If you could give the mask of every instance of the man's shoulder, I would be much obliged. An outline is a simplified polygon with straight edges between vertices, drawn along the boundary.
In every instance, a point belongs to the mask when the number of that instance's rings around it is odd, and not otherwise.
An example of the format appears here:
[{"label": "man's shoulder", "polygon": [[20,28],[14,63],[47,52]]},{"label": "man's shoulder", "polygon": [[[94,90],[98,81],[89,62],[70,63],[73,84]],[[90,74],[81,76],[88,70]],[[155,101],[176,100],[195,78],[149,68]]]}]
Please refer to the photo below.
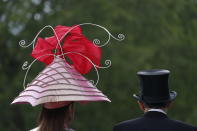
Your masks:
[{"label": "man's shoulder", "polygon": [[119,126],[124,126],[130,124],[135,124],[140,122],[143,118],[144,117],[138,117],[138,118],[127,120],[121,122],[116,125]]},{"label": "man's shoulder", "polygon": [[179,120],[170,119],[169,117],[168,122],[168,123],[172,125],[176,125],[178,127],[183,129],[187,129],[188,131],[192,130],[190,131],[197,131],[197,127],[192,125]]},{"label": "man's shoulder", "polygon": [[114,131],[119,130],[121,130],[127,128],[133,127],[141,124],[138,123],[142,123],[141,122],[143,118],[144,117],[140,117],[138,118],[132,119],[124,121],[119,123],[114,126]]},{"label": "man's shoulder", "polygon": [[173,130],[175,129],[180,131],[184,130],[185,131],[197,131],[197,127],[193,126],[189,124],[187,124],[181,121],[175,120],[168,118],[162,119],[161,122],[158,118],[157,122],[155,118],[155,120],[153,120],[150,118],[146,119],[145,117],[140,117],[138,118],[124,121],[119,123],[114,126],[114,131],[121,131],[133,129],[132,130],[144,129],[148,129],[152,128],[156,129],[159,128],[163,130],[167,129],[169,130]]}]

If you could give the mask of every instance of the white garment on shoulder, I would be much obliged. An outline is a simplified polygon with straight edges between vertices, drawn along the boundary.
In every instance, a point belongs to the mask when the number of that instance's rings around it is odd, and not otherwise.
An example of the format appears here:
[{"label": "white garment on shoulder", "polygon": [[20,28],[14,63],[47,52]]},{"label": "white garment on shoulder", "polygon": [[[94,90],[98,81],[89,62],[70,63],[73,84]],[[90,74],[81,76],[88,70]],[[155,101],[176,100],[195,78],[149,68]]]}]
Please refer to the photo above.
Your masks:
[{"label": "white garment on shoulder", "polygon": [[38,131],[39,127],[36,127],[36,128],[29,130],[32,131]]},{"label": "white garment on shoulder", "polygon": [[[37,127],[31,130],[29,131],[38,131],[39,127]],[[64,130],[66,131],[74,131],[74,130],[70,128],[68,129],[68,128]]]}]

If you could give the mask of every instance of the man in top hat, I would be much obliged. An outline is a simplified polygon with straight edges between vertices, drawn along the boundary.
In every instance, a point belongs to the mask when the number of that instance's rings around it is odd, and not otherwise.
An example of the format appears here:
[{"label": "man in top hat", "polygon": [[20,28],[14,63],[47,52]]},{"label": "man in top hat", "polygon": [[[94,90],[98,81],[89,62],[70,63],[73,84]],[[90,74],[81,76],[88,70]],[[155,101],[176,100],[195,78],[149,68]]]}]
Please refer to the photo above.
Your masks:
[{"label": "man in top hat", "polygon": [[140,93],[139,95],[133,94],[134,98],[137,99],[140,107],[144,112],[143,116],[136,119],[128,120],[115,125],[113,131],[197,131],[197,127],[175,120],[168,118],[167,114],[167,110],[172,101],[174,100],[177,95],[178,94],[174,91],[169,91],[168,82],[168,77],[170,73],[168,70],[164,70],[158,69],[160,70],[153,69],[155,70],[146,70],[140,71],[136,74],[139,76],[140,82]]}]

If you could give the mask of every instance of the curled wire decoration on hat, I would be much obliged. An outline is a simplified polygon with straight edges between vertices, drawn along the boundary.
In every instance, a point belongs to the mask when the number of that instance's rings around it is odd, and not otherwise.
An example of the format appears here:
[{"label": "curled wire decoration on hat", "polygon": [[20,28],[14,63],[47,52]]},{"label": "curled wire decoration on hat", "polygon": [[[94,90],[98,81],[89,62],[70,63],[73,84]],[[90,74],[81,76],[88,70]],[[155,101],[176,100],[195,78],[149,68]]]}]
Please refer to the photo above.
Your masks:
[{"label": "curled wire decoration on hat", "polygon": [[[26,48],[32,45],[33,45],[33,50],[35,47],[35,43],[38,37],[44,30],[48,28],[52,30],[54,35],[55,35],[55,37],[57,41],[56,50],[55,48],[55,53],[56,53],[58,45],[59,45],[61,52],[63,52],[63,51],[60,40],[57,36],[57,34],[54,29],[51,25],[46,25],[48,26],[44,26],[36,35],[33,40],[30,44],[26,45],[26,41],[24,40],[19,41],[19,45],[24,48]],[[68,34],[67,32],[66,34]]]},{"label": "curled wire decoration on hat", "polygon": [[47,25],[43,27],[36,35],[33,40],[30,44],[26,44],[26,41],[24,40],[19,41],[19,45],[24,48],[26,48],[32,45],[33,45],[33,48],[35,48],[35,43],[39,35],[47,28],[51,29],[53,32],[58,42],[58,44],[60,44],[60,40],[58,38],[56,33],[54,29],[51,25]]},{"label": "curled wire decoration on hat", "polygon": [[[55,54],[46,54],[41,56],[37,58],[29,64],[28,60],[27,62],[26,60],[22,66],[22,69],[26,71],[23,83],[24,89],[26,86],[26,81],[28,73],[30,69],[35,62],[42,57],[47,56],[54,56],[54,58],[56,57],[60,57],[62,56],[66,61],[65,56],[67,54],[76,54],[81,56],[90,62],[93,66],[96,72],[97,78],[96,82],[95,82],[92,80],[89,81],[95,86],[98,84],[99,80],[99,73],[97,68],[106,69],[104,68],[109,68],[111,65],[111,60],[105,60],[105,66],[101,66],[97,65],[90,59],[84,55],[78,52],[68,52],[64,53],[63,50],[61,43],[61,39],[62,41],[71,31],[79,26],[88,25],[90,25],[98,27],[102,29],[108,33],[108,37],[107,41],[103,44],[100,44],[100,40],[98,39],[94,39],[93,42],[94,45],[100,47],[106,46],[109,42],[111,38],[111,37],[116,40],[120,41],[124,40],[125,36],[122,34],[118,34],[118,37],[113,36],[105,27],[96,24],[90,23],[83,23],[72,27],[67,31],[66,32],[60,39],[58,38],[57,34],[52,26],[48,25],[43,27],[37,34],[33,40],[30,44],[26,44],[25,40],[21,40],[19,43],[20,46],[24,48],[26,48],[32,45],[33,45],[33,50],[35,47],[35,43],[38,37],[42,31],[43,31],[48,28],[52,30],[57,41],[57,43],[55,49]],[[60,49],[61,54],[60,55],[56,55],[56,53],[59,45]]]},{"label": "curled wire decoration on hat", "polygon": [[[62,53],[63,53],[63,50],[61,44],[61,42],[60,41],[65,38],[68,34],[70,32],[74,29],[79,26],[88,25],[90,25],[98,27],[104,30],[108,33],[108,39],[104,44],[100,45],[100,40],[98,39],[94,39],[93,42],[96,46],[101,47],[106,46],[109,42],[111,38],[111,37],[116,40],[121,41],[125,39],[125,36],[122,34],[118,34],[118,37],[117,38],[110,33],[106,28],[97,24],[89,23],[81,23],[83,24],[79,24],[75,26],[74,26],[70,29],[59,39],[56,32],[55,32],[54,28],[50,25],[45,26],[38,32],[33,40],[30,44],[26,45],[26,41],[25,40],[21,40],[19,43],[20,46],[24,48],[26,48],[32,45],[33,45],[33,50],[35,47],[35,43],[38,37],[44,30],[48,28],[52,30],[55,36],[55,37],[57,40],[58,41],[55,49],[55,54],[57,51],[57,50],[58,44]],[[111,60],[105,60],[105,65],[107,66],[97,66],[97,68],[109,68],[111,65]],[[28,63],[27,61],[26,63]]]},{"label": "curled wire decoration on hat", "polygon": [[118,34],[118,37],[113,36],[106,28],[100,25],[92,23],[81,23],[83,24],[79,24],[75,26],[74,26],[70,29],[61,37],[60,41],[71,31],[77,27],[80,26],[86,25],[90,25],[98,27],[102,29],[107,32],[108,36],[108,37],[107,41],[103,44],[100,45],[100,40],[96,38],[93,40],[93,42],[96,46],[101,47],[106,46],[109,42],[111,38],[111,37],[116,40],[121,41],[125,39],[125,36],[122,34]]},{"label": "curled wire decoration on hat", "polygon": [[108,37],[107,41],[103,44],[100,45],[100,40],[96,38],[93,41],[94,44],[100,47],[106,46],[109,42],[111,38],[111,37],[116,40],[119,41],[121,41],[125,39],[125,35],[123,34],[118,34],[118,36],[116,37],[109,32],[106,28],[97,24],[89,23],[81,23],[83,24],[79,24],[75,26],[74,26],[70,29],[59,39],[58,38],[56,33],[54,29],[51,25],[44,26],[37,34],[33,40],[30,44],[26,45],[26,41],[25,40],[21,40],[19,43],[20,46],[24,48],[26,48],[32,45],[33,45],[33,49],[34,48],[35,42],[37,38],[40,34],[41,32],[47,28],[48,28],[52,29],[53,33],[54,33],[56,38],[57,38],[58,44],[59,44],[62,39],[65,38],[65,37],[68,33],[74,29],[79,26],[88,25],[90,25],[98,27],[102,29],[107,32],[108,36]]}]

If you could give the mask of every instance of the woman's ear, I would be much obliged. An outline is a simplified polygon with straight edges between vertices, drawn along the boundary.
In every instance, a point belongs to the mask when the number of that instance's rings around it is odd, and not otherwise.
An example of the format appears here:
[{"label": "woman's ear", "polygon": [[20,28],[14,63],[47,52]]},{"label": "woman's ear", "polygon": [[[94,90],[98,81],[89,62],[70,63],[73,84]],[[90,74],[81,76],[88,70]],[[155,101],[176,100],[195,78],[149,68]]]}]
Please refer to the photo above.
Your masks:
[{"label": "woman's ear", "polygon": [[166,106],[166,108],[170,108],[172,105],[172,101],[169,101]]}]

